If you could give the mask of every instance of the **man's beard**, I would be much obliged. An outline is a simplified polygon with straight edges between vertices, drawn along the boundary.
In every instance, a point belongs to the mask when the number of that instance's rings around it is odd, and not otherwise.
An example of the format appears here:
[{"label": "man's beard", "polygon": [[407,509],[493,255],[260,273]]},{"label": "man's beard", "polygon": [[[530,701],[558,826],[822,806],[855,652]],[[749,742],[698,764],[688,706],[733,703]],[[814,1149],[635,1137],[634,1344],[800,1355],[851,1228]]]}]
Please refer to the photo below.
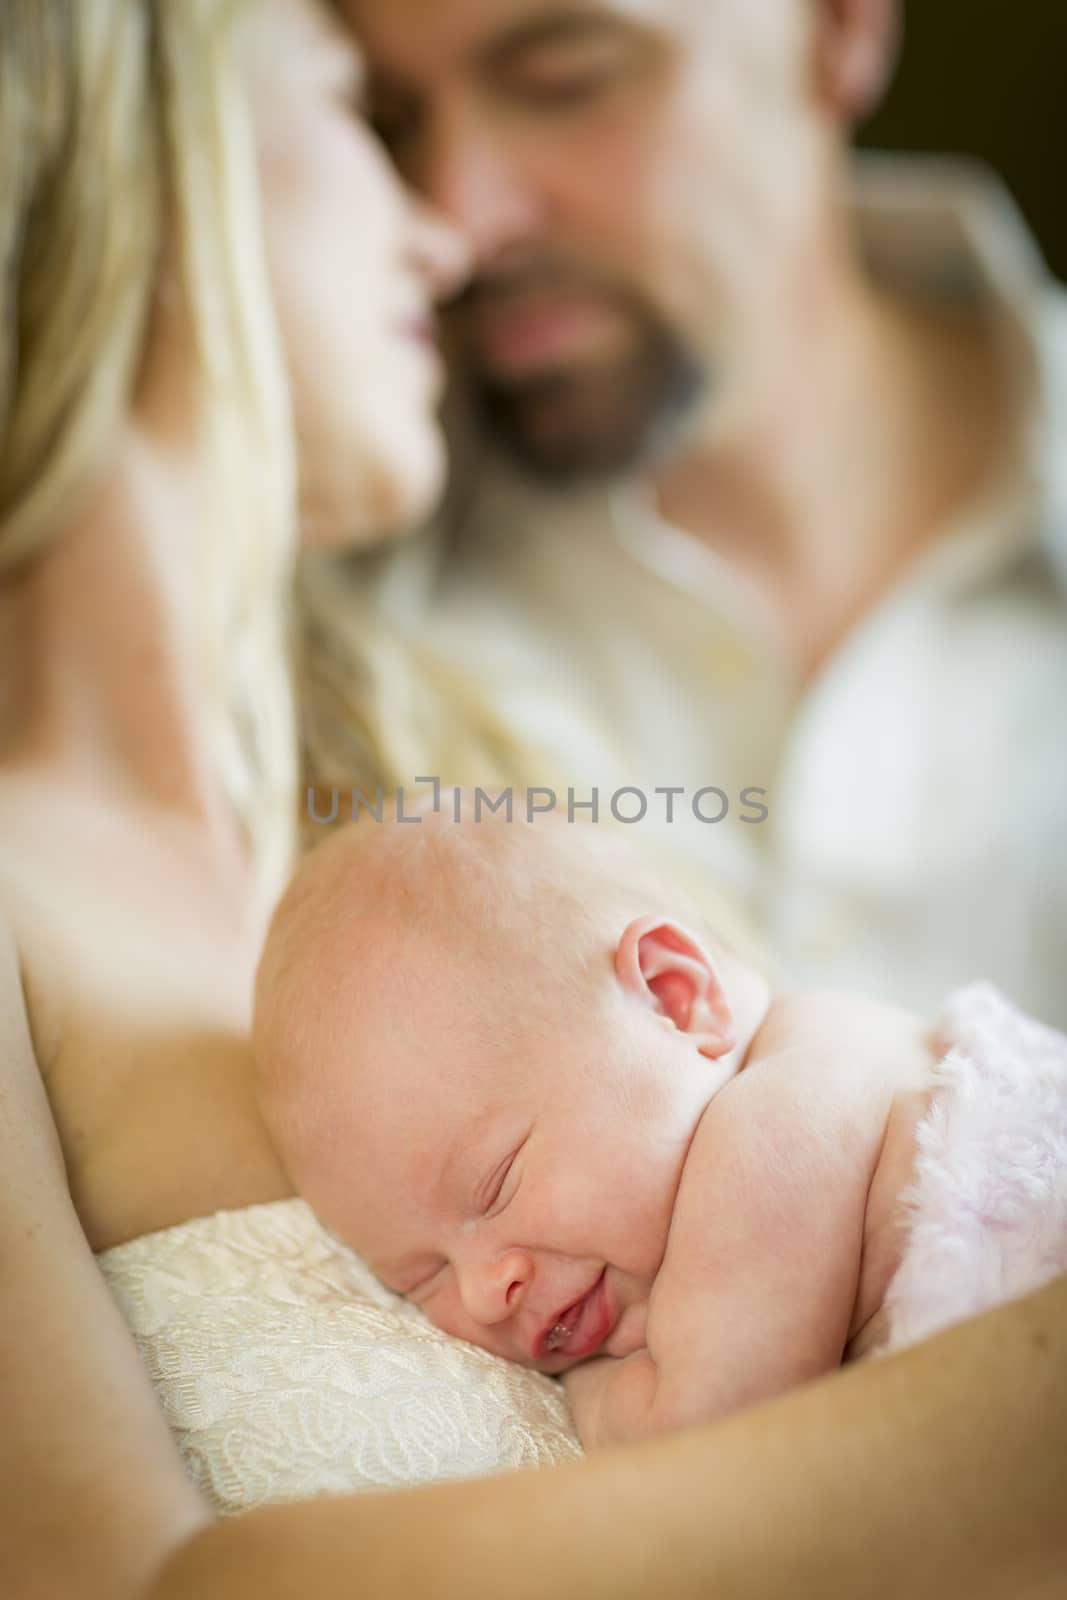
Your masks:
[{"label": "man's beard", "polygon": [[[630,475],[658,462],[678,446],[710,388],[711,373],[699,356],[665,320],[631,296],[617,296],[634,332],[627,352],[617,358],[559,367],[520,381],[496,380],[470,359],[466,370],[483,427],[522,469],[546,483],[563,486]],[[481,294],[494,294],[475,285],[463,298],[460,315],[467,306],[476,309]]]}]

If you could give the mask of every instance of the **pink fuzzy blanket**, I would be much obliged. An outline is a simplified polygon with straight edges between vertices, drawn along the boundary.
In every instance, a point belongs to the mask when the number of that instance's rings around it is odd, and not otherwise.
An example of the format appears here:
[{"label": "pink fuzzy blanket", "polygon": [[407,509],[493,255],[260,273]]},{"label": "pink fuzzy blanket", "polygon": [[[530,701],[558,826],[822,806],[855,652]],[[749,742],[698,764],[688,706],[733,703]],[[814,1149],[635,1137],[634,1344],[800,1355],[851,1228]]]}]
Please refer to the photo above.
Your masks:
[{"label": "pink fuzzy blanket", "polygon": [[976,984],[950,995],[938,1019],[938,1035],[947,1051],[936,1072],[936,1092],[919,1132],[913,1180],[903,1200],[907,1232],[903,1258],[886,1296],[890,1335],[885,1351],[898,1349],[1003,1301],[1023,1295],[1067,1271],[1067,1037],[1021,1014],[992,985]]}]

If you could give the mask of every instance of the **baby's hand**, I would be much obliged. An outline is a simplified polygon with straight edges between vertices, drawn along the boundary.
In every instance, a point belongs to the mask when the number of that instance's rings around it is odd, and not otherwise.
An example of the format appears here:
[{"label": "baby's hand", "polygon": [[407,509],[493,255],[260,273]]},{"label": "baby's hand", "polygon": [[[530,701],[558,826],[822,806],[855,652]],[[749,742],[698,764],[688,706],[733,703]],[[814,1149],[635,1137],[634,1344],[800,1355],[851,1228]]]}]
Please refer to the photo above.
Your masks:
[{"label": "baby's hand", "polygon": [[581,1445],[588,1451],[647,1437],[660,1430],[653,1424],[652,1407],[656,1385],[656,1368],[648,1350],[643,1348],[624,1358],[600,1357],[581,1363],[563,1374],[562,1380]]},{"label": "baby's hand", "polygon": [[563,1374],[562,1380],[576,1430],[583,1447],[587,1451],[596,1448],[595,1438],[599,1430],[600,1415],[605,1387],[617,1360],[611,1357],[597,1357],[580,1363]]}]

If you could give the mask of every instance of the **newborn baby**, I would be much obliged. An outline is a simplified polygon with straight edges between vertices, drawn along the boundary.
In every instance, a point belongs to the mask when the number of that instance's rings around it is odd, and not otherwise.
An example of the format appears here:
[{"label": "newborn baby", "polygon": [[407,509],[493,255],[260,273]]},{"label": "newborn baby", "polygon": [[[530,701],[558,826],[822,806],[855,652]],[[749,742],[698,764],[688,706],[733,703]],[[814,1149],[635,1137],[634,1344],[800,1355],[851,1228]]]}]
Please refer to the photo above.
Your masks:
[{"label": "newborn baby", "polygon": [[[321,1219],[366,1259],[382,1281],[451,1334],[549,1374],[563,1374],[582,1444],[591,1448],[710,1420],[887,1343],[891,1294],[909,1239],[909,1183],[952,1119],[927,1115],[945,1084],[946,1049],[920,1018],[858,996],[814,992],[771,997],[767,984],[612,832],[589,823],[508,823],[501,815],[463,824],[427,813],[418,825],[360,825],[339,834],[306,860],[276,913],[257,979],[255,1031],[258,1089],[264,1117],[294,1183]],[[939,1256],[911,1263],[911,1335],[966,1314],[1067,1268],[1067,1041],[1003,1008],[1028,1034],[1022,1052],[1041,1059],[1042,1118],[1055,1146],[1037,1159],[1050,1184],[1038,1194],[1046,1245],[1012,1277],[998,1257],[978,1285],[968,1252],[956,1277]],[[963,1182],[949,1163],[948,1188],[955,1203],[976,1161],[967,1145]],[[969,1071],[974,1061],[963,1048],[949,1057]]]}]

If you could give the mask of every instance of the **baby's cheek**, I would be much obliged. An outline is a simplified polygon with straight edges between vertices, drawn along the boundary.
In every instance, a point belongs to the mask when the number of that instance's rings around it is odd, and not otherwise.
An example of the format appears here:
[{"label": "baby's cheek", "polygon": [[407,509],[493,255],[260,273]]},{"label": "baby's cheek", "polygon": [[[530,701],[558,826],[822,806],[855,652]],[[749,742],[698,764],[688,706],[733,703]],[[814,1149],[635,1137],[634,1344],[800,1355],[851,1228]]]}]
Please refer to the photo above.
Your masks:
[{"label": "baby's cheek", "polygon": [[443,1331],[457,1337],[467,1337],[466,1333],[460,1331],[461,1324],[464,1320],[462,1307],[454,1288],[442,1286],[419,1303],[419,1308],[432,1323]]},{"label": "baby's cheek", "polygon": [[431,1322],[443,1332],[494,1353],[500,1353],[498,1344],[494,1342],[494,1329],[480,1324],[469,1315],[457,1290],[451,1286],[440,1291],[421,1307]]}]

